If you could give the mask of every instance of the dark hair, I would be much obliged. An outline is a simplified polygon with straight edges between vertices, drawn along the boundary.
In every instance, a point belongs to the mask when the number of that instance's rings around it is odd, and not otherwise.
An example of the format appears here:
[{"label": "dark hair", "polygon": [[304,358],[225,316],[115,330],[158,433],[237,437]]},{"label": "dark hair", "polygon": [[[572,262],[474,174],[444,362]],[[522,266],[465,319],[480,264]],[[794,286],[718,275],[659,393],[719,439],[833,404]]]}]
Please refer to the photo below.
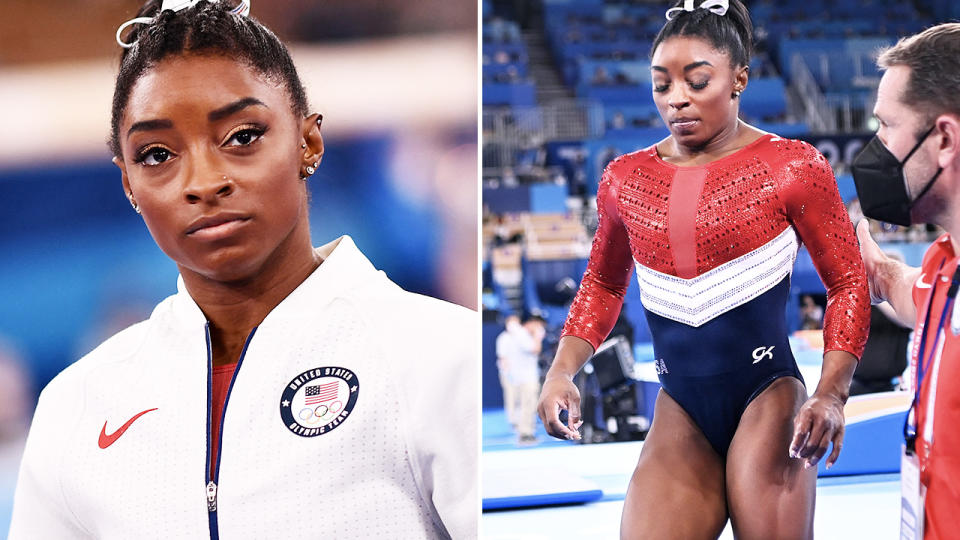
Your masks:
[{"label": "dark hair", "polygon": [[523,319],[522,324],[526,324],[532,322],[538,322],[544,324],[548,321],[539,313],[530,313]]},{"label": "dark hair", "polygon": [[[753,28],[748,11],[740,0],[729,0],[729,6],[726,14],[721,16],[699,6],[705,0],[698,0],[693,11],[681,11],[663,26],[655,38],[650,51],[651,58],[658,45],[666,39],[675,36],[699,37],[710,43],[715,49],[729,53],[732,67],[749,66],[753,41]],[[683,0],[675,2],[675,7],[683,7]]]},{"label": "dark hair", "polygon": [[293,111],[300,116],[305,116],[308,108],[305,92],[289,53],[277,36],[255,19],[231,13],[225,3],[202,0],[192,7],[176,12],[169,10],[160,12],[161,0],[148,0],[136,17],[155,17],[151,23],[136,25],[122,38],[126,43],[137,42],[134,46],[122,52],[112,105],[111,133],[108,145],[115,156],[121,156],[119,137],[119,126],[126,108],[131,90],[138,78],[167,56],[186,53],[205,53],[222,54],[246,63],[266,76],[276,77],[284,82],[289,92]]},{"label": "dark hair", "polygon": [[[960,100],[957,93],[957,86],[960,81],[960,23],[946,23],[926,29],[919,34],[900,39],[897,44],[881,52],[877,61],[879,67],[884,70],[900,65],[908,67],[910,71],[907,84],[899,100],[926,117],[924,123],[929,124],[938,116],[945,113],[960,115]],[[927,130],[925,125],[921,132]]]}]

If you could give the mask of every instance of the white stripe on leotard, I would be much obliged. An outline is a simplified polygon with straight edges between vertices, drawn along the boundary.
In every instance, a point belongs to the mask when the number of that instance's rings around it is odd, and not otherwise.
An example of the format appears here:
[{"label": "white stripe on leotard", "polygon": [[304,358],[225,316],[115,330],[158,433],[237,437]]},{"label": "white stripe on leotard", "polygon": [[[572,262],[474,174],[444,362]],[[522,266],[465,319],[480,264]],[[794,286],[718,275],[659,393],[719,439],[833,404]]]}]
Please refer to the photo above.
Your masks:
[{"label": "white stripe on leotard", "polygon": [[720,315],[753,299],[770,289],[791,274],[799,247],[797,235],[792,227],[788,227],[775,238],[756,249],[694,278],[685,279],[660,272],[636,263],[638,283],[641,291],[643,305],[648,310],[666,318],[692,326],[698,327]]}]

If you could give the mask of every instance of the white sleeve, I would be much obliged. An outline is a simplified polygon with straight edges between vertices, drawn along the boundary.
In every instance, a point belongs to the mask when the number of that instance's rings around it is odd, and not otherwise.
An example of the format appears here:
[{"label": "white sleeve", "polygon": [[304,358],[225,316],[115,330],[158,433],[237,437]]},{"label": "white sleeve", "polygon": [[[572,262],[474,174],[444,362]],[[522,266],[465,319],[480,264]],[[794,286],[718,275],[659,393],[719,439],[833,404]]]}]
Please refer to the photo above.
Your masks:
[{"label": "white sleeve", "polygon": [[515,331],[511,332],[511,334],[518,345],[525,353],[536,353],[540,351],[537,348],[537,343],[533,336],[524,328],[521,327]]},{"label": "white sleeve", "polygon": [[408,394],[412,404],[409,417],[412,428],[413,455],[419,469],[424,495],[429,498],[450,537],[455,540],[478,538],[479,491],[478,486],[479,422],[480,418],[478,386],[480,371],[479,315],[462,307],[444,312],[444,317],[431,327],[431,338],[420,344],[420,369],[410,370],[420,375],[419,385],[412,382],[406,387],[418,390]]},{"label": "white sleeve", "polygon": [[86,540],[92,538],[80,525],[73,513],[69,509],[61,487],[60,476],[64,456],[67,451],[67,439],[74,424],[72,415],[62,414],[64,410],[76,409],[72,407],[58,407],[58,403],[63,402],[61,381],[54,379],[41,394],[26,443],[15,493],[12,517],[8,540],[56,539],[61,540]]}]

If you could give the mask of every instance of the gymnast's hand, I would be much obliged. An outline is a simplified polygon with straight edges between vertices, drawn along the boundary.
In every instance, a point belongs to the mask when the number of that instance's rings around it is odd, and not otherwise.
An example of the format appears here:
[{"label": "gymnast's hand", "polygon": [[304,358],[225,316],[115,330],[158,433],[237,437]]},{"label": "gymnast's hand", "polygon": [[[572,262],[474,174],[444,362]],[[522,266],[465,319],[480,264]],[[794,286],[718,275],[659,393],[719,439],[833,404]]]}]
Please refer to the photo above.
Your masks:
[{"label": "gymnast's hand", "polygon": [[838,397],[831,395],[815,395],[806,401],[795,418],[795,432],[790,448],[790,457],[805,459],[805,468],[815,467],[827,450],[831,441],[833,444],[833,449],[826,462],[826,468],[830,468],[838,458],[842,445],[845,430],[844,423],[843,403]]},{"label": "gymnast's hand", "polygon": [[[542,389],[538,409],[538,414],[548,433],[553,437],[570,440],[579,440],[581,436],[578,430],[582,423],[580,408],[580,393],[570,378],[560,375],[552,375],[548,373]],[[567,410],[569,415],[566,426],[560,420],[560,410]]]},{"label": "gymnast's hand", "polygon": [[805,460],[805,468],[816,466],[832,442],[833,448],[826,462],[826,468],[830,468],[836,461],[841,451],[845,429],[844,406],[849,395],[849,389],[853,374],[858,364],[857,358],[848,352],[835,350],[825,352],[820,382],[815,392],[801,407],[794,420],[794,435],[789,450],[790,457]]}]

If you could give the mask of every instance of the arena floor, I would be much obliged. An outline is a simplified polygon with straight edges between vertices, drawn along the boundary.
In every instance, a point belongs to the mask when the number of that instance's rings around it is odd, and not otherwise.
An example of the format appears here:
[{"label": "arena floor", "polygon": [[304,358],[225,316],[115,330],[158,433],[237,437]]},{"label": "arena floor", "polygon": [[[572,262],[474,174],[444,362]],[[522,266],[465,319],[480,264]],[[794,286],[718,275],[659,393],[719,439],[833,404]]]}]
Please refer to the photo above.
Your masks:
[{"label": "arena floor", "polygon": [[[486,512],[481,516],[481,538],[493,540],[589,539],[618,538],[620,516],[627,484],[643,442],[634,442],[581,445],[547,439],[545,432],[538,426],[541,445],[519,448],[513,442],[502,411],[484,412],[484,449],[482,459],[483,491],[488,493],[500,487],[491,484],[506,481],[521,484],[527,482],[538,489],[552,477],[562,480],[573,475],[594,483],[603,491],[603,498],[593,503]],[[899,538],[900,485],[898,473],[825,478],[818,480],[815,538],[828,540],[835,539],[865,538],[880,540]],[[733,539],[729,523],[720,538]]]}]

